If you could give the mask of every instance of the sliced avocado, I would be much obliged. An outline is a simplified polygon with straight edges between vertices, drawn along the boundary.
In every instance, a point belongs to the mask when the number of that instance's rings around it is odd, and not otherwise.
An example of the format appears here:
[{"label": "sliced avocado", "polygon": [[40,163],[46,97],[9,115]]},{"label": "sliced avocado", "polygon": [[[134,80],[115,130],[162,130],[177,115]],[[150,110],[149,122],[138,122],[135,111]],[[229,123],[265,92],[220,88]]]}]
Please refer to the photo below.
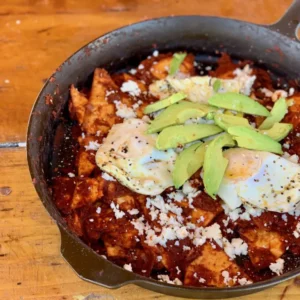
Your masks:
[{"label": "sliced avocado", "polygon": [[234,140],[236,140],[239,147],[248,149],[264,151],[273,152],[273,153],[282,154],[283,152],[282,151],[281,144],[274,140],[268,136],[260,133],[252,129],[242,126],[236,126],[228,128],[228,133],[232,135]]},{"label": "sliced avocado", "polygon": [[208,143],[198,142],[185,149],[177,156],[172,176],[175,188],[177,189],[181,187],[196,171],[202,167],[204,159],[205,150]]},{"label": "sliced avocado", "polygon": [[172,76],[176,74],[180,67],[180,66],[184,60],[187,55],[187,53],[174,53],[174,54],[171,61],[170,65],[169,74],[170,75]]},{"label": "sliced avocado", "polygon": [[215,123],[224,130],[227,131],[228,128],[234,126],[244,126],[250,128],[252,128],[252,126],[251,126],[246,118],[239,117],[217,113],[216,115],[215,113],[214,119]]},{"label": "sliced avocado", "polygon": [[241,112],[238,112],[230,110],[226,110],[225,109],[224,114],[238,117],[242,117],[245,115]]},{"label": "sliced avocado", "polygon": [[211,106],[203,104],[186,101],[181,101],[178,103],[172,104],[171,106],[167,107],[165,111],[164,111],[157,117],[152,121],[148,128],[148,133],[155,133],[160,131],[166,127],[177,124],[183,124],[187,119],[193,118],[202,117],[208,114],[210,112],[218,110]]},{"label": "sliced avocado", "polygon": [[216,79],[215,81],[214,79],[213,86],[213,90],[216,92],[218,92],[221,87],[221,80],[220,79]]},{"label": "sliced avocado", "polygon": [[210,112],[206,115],[206,119],[209,120],[213,120],[214,118],[215,112]]},{"label": "sliced avocado", "polygon": [[285,98],[280,98],[280,99],[276,101],[270,113],[271,113],[271,115],[265,119],[261,125],[260,124],[259,129],[269,129],[276,123],[281,121],[284,117],[287,112],[287,104]]},{"label": "sliced avocado", "polygon": [[246,96],[241,94],[230,92],[226,92],[228,93],[217,94],[213,95],[208,101],[209,104],[215,106],[236,111],[261,116],[268,116],[271,114],[270,113],[265,107],[249,97]]},{"label": "sliced avocado", "polygon": [[178,92],[165,99],[161,100],[149,105],[144,109],[144,113],[147,114],[157,111],[169,106],[186,98],[186,96],[184,93]]},{"label": "sliced avocado", "polygon": [[217,137],[213,140],[210,143],[206,148],[204,159],[203,174],[203,180],[206,192],[208,194],[214,199],[216,199],[216,194],[217,194],[224,175],[228,164],[228,159],[224,158],[222,152],[222,148],[226,146],[231,147],[235,146],[235,143],[230,135],[226,133]]},{"label": "sliced avocado", "polygon": [[276,141],[280,141],[286,137],[293,128],[293,126],[292,124],[284,123],[275,123],[272,128],[271,128],[267,130],[259,130],[259,131],[261,134],[269,136],[271,138]]},{"label": "sliced avocado", "polygon": [[166,150],[164,149],[174,148],[200,139],[206,137],[219,133],[223,130],[219,127],[214,125],[202,124],[193,124],[189,125],[177,125],[166,128],[161,131],[157,138],[156,143],[156,148],[160,150]]}]

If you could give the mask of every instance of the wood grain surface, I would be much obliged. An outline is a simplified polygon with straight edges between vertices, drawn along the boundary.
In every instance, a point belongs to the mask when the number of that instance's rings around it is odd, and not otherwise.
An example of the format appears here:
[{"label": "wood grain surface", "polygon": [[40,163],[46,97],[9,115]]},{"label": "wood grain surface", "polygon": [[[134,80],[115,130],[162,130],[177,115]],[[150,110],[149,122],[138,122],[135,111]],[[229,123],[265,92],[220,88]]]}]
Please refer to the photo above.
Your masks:
[{"label": "wood grain surface", "polygon": [[[264,24],[275,22],[284,12],[290,4],[292,0],[217,0],[213,1],[201,0],[146,0],[87,0],[83,1],[59,0],[1,0],[0,5],[0,101],[0,300],[49,300],[82,300],[86,299],[121,300],[180,299],[162,295],[131,285],[115,290],[110,290],[85,282],[78,277],[60,255],[60,238],[58,229],[42,205],[32,185],[26,162],[26,152],[24,148],[13,148],[1,149],[4,143],[25,141],[27,121],[31,107],[46,78],[70,55],[84,44],[106,32],[121,26],[145,19],[161,16],[194,14],[224,16]],[[239,298],[242,300],[272,299],[284,300],[300,300],[300,277],[263,292]]]}]

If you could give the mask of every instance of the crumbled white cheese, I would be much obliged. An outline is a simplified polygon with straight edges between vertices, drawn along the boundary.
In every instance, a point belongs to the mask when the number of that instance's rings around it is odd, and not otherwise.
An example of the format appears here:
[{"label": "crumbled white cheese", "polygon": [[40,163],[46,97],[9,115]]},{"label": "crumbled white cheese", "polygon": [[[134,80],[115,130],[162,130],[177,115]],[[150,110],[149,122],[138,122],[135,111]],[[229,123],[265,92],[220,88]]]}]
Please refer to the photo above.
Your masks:
[{"label": "crumbled white cheese", "polygon": [[116,219],[117,219],[121,218],[125,216],[125,213],[124,212],[119,210],[119,205],[117,204],[116,206],[114,202],[111,202],[110,206],[112,209],[115,215]]},{"label": "crumbled white cheese", "polygon": [[98,132],[97,130],[95,135],[98,137],[100,136],[101,132],[99,129]]},{"label": "crumbled white cheese", "polygon": [[239,208],[238,208],[234,210],[229,213],[229,216],[230,218],[233,222],[237,220],[242,212],[243,211]]},{"label": "crumbled white cheese", "polygon": [[276,263],[271,263],[269,267],[271,271],[277,274],[278,276],[282,274],[283,272],[284,264],[284,260],[280,258],[276,260]]},{"label": "crumbled white cheese", "polygon": [[136,118],[136,114],[133,109],[129,107],[125,104],[124,105],[121,101],[115,100],[114,103],[116,107],[117,111],[116,110],[116,115],[124,119]]},{"label": "crumbled white cheese", "polygon": [[71,178],[75,177],[75,174],[71,172],[70,173],[69,171],[68,176]]},{"label": "crumbled white cheese", "polygon": [[285,149],[289,149],[290,147],[291,146],[287,143],[284,143],[283,146]]},{"label": "crumbled white cheese", "polygon": [[100,145],[97,141],[90,141],[88,145],[86,146],[84,146],[86,151],[91,150],[97,151],[99,149]]},{"label": "crumbled white cheese", "polygon": [[159,51],[157,50],[155,50],[152,55],[154,56],[152,57],[158,57],[159,53]]},{"label": "crumbled white cheese", "polygon": [[244,209],[245,207],[245,212],[243,212],[241,208],[238,208],[234,210],[231,210],[227,204],[223,203],[222,206],[226,215],[229,216],[229,219],[234,222],[238,219],[246,220],[250,220],[250,216],[257,217],[261,215],[264,210],[258,208],[254,208],[250,206],[246,205],[243,205]]},{"label": "crumbled white cheese", "polygon": [[94,221],[95,220],[91,218],[91,219],[88,220],[93,223]]},{"label": "crumbled white cheese", "polygon": [[132,210],[128,210],[128,213],[131,215],[135,215],[139,213],[139,210],[137,209],[130,209]]},{"label": "crumbled white cheese", "polygon": [[205,221],[205,217],[204,216],[200,216],[198,220],[197,219],[197,223],[203,222],[202,223]]},{"label": "crumbled white cheese", "polygon": [[264,96],[271,98],[273,94],[274,93],[270,90],[266,88],[261,88],[260,91],[266,95]]},{"label": "crumbled white cheese", "polygon": [[192,193],[194,193],[198,190],[192,186],[190,181],[186,181],[183,186],[182,188],[182,192],[186,195],[188,195]]},{"label": "crumbled white cheese", "polygon": [[282,214],[281,217],[283,221],[287,222],[288,221],[287,216],[286,214]]},{"label": "crumbled white cheese", "polygon": [[224,270],[225,271],[222,271],[221,275],[223,276],[224,280],[223,280],[225,284],[228,284],[229,283],[231,279],[229,275],[229,272]]},{"label": "crumbled white cheese", "polygon": [[168,198],[173,199],[178,202],[181,202],[184,198],[184,196],[182,192],[180,191],[174,191],[176,192],[172,192],[168,194],[167,193]]},{"label": "crumbled white cheese", "polygon": [[[157,221],[161,226],[161,230],[156,231],[156,230],[150,227],[148,223],[144,224],[144,218],[140,218],[137,220],[131,221],[134,226],[139,232],[139,234],[145,234],[145,241],[148,245],[153,246],[159,244],[165,248],[167,241],[173,241],[179,239],[183,239],[190,235],[187,226],[183,226],[182,208],[176,205],[170,201],[169,203],[165,203],[164,199],[159,195],[155,197],[150,197],[146,198],[146,206],[150,211],[150,215],[152,219],[158,219]],[[174,214],[168,214],[169,212]]]},{"label": "crumbled white cheese", "polygon": [[108,174],[104,172],[103,171],[101,177],[106,180],[109,181],[116,181],[113,177]]},{"label": "crumbled white cheese", "polygon": [[177,274],[180,274],[181,272],[181,271],[178,266],[176,266]]},{"label": "crumbled white cheese", "polygon": [[132,272],[133,270],[132,271],[132,267],[131,263],[129,264],[124,264],[123,268],[128,271]]},{"label": "crumbled white cheese", "polygon": [[141,93],[141,91],[138,85],[135,81],[131,80],[129,80],[125,82],[124,81],[121,87],[121,91],[123,92],[127,92],[128,93],[132,96],[139,96]]},{"label": "crumbled white cheese", "polygon": [[102,213],[101,212],[101,207],[97,207],[96,212],[98,214]]},{"label": "crumbled white cheese", "polygon": [[183,247],[183,251],[187,251],[191,250],[191,247],[184,245]]},{"label": "crumbled white cheese", "polygon": [[[216,223],[215,223],[210,226],[203,228],[204,227],[199,227],[195,229],[193,239],[193,243],[195,246],[199,246],[203,245],[206,241],[208,239],[213,240],[221,247],[222,247],[222,243],[221,241],[222,237],[222,233],[220,229],[220,225]],[[213,245],[212,243],[212,247],[215,247],[214,243]]]},{"label": "crumbled white cheese", "polygon": [[213,240],[221,239],[222,237],[222,233],[220,229],[220,225],[216,223],[215,223],[210,226],[203,228],[202,233],[202,235],[208,239],[215,239]]},{"label": "crumbled white cheese", "polygon": [[199,279],[199,283],[205,283],[207,281],[205,279],[200,277]]},{"label": "crumbled white cheese", "polygon": [[242,239],[238,238],[233,238],[230,243],[227,239],[224,238],[223,240],[224,248],[225,253],[232,259],[233,259],[237,256],[242,255],[247,255],[248,251],[248,246]]},{"label": "crumbled white cheese", "polygon": [[157,256],[157,260],[158,262],[162,261],[162,256]]},{"label": "crumbled white cheese", "polygon": [[165,282],[169,284],[180,285],[182,285],[182,281],[181,283],[180,279],[176,278],[172,281],[171,279],[170,281],[169,275],[159,275],[156,277],[160,280],[159,281]]},{"label": "crumbled white cheese", "polygon": [[250,280],[245,279],[247,278],[240,278],[242,279],[238,279],[238,283],[243,286],[244,285],[252,284],[253,282]]},{"label": "crumbled white cheese", "polygon": [[292,96],[294,94],[295,90],[292,86],[289,90],[289,96]]},{"label": "crumbled white cheese", "polygon": [[111,95],[114,94],[115,94],[115,90],[106,90],[105,98],[106,96],[106,98]]},{"label": "crumbled white cheese", "polygon": [[256,78],[256,76],[251,76],[252,72],[252,70],[249,65],[247,65],[242,69],[238,68],[232,73],[236,76],[235,79],[237,80],[241,83],[242,87],[240,90],[241,93],[246,95],[250,95],[252,86]]},{"label": "crumbled white cheese", "polygon": [[133,75],[134,75],[138,72],[137,71],[136,69],[133,69],[129,70],[129,73]]},{"label": "crumbled white cheese", "polygon": [[293,235],[297,238],[299,238],[300,236],[300,223],[299,221],[296,227],[296,229],[293,233]]},{"label": "crumbled white cheese", "polygon": [[[142,70],[143,68],[144,70],[144,65],[142,64],[141,63],[138,67],[138,69]],[[150,58],[151,58],[151,57],[150,56]]]}]

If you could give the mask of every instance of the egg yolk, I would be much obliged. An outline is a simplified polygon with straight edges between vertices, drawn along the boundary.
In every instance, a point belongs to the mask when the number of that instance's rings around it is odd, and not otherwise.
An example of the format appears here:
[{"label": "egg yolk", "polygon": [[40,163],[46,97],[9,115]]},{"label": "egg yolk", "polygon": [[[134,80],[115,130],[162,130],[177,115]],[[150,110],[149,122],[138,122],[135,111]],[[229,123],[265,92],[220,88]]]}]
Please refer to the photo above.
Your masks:
[{"label": "egg yolk", "polygon": [[224,157],[228,159],[229,161],[225,174],[225,178],[231,181],[235,181],[244,180],[253,176],[260,170],[261,163],[261,159],[255,156],[255,154],[251,151],[246,150],[237,148],[238,149],[232,149],[224,152]]}]

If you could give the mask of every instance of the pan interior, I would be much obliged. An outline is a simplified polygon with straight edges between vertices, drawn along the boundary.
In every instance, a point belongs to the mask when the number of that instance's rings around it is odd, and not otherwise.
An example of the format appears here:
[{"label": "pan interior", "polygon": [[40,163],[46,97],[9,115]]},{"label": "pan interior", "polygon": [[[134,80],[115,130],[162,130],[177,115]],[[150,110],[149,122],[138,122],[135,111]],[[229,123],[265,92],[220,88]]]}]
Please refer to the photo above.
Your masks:
[{"label": "pan interior", "polygon": [[[156,48],[161,52],[178,51],[182,50],[194,53],[204,75],[207,73],[206,66],[215,67],[221,52],[228,53],[235,62],[241,60],[251,60],[256,65],[269,71],[277,88],[284,86],[291,79],[297,79],[300,63],[298,59],[299,45],[285,37],[264,27],[232,20],[226,20],[218,18],[191,16],[183,17],[158,19],[136,24],[130,27],[126,27],[101,37],[80,50],[63,63],[52,76],[53,80],[49,80],[41,92],[33,109],[28,131],[28,156],[30,169],[34,183],[40,197],[51,216],[64,228],[69,231],[61,216],[52,202],[50,185],[52,176],[52,162],[55,157],[54,144],[57,149],[63,146],[64,140],[58,138],[57,132],[62,128],[67,131],[72,123],[67,114],[67,103],[69,96],[69,86],[74,83],[79,88],[90,87],[93,72],[96,67],[102,67],[111,72],[120,72],[137,66],[138,62],[150,55]],[[46,101],[50,95],[53,105]]]}]

